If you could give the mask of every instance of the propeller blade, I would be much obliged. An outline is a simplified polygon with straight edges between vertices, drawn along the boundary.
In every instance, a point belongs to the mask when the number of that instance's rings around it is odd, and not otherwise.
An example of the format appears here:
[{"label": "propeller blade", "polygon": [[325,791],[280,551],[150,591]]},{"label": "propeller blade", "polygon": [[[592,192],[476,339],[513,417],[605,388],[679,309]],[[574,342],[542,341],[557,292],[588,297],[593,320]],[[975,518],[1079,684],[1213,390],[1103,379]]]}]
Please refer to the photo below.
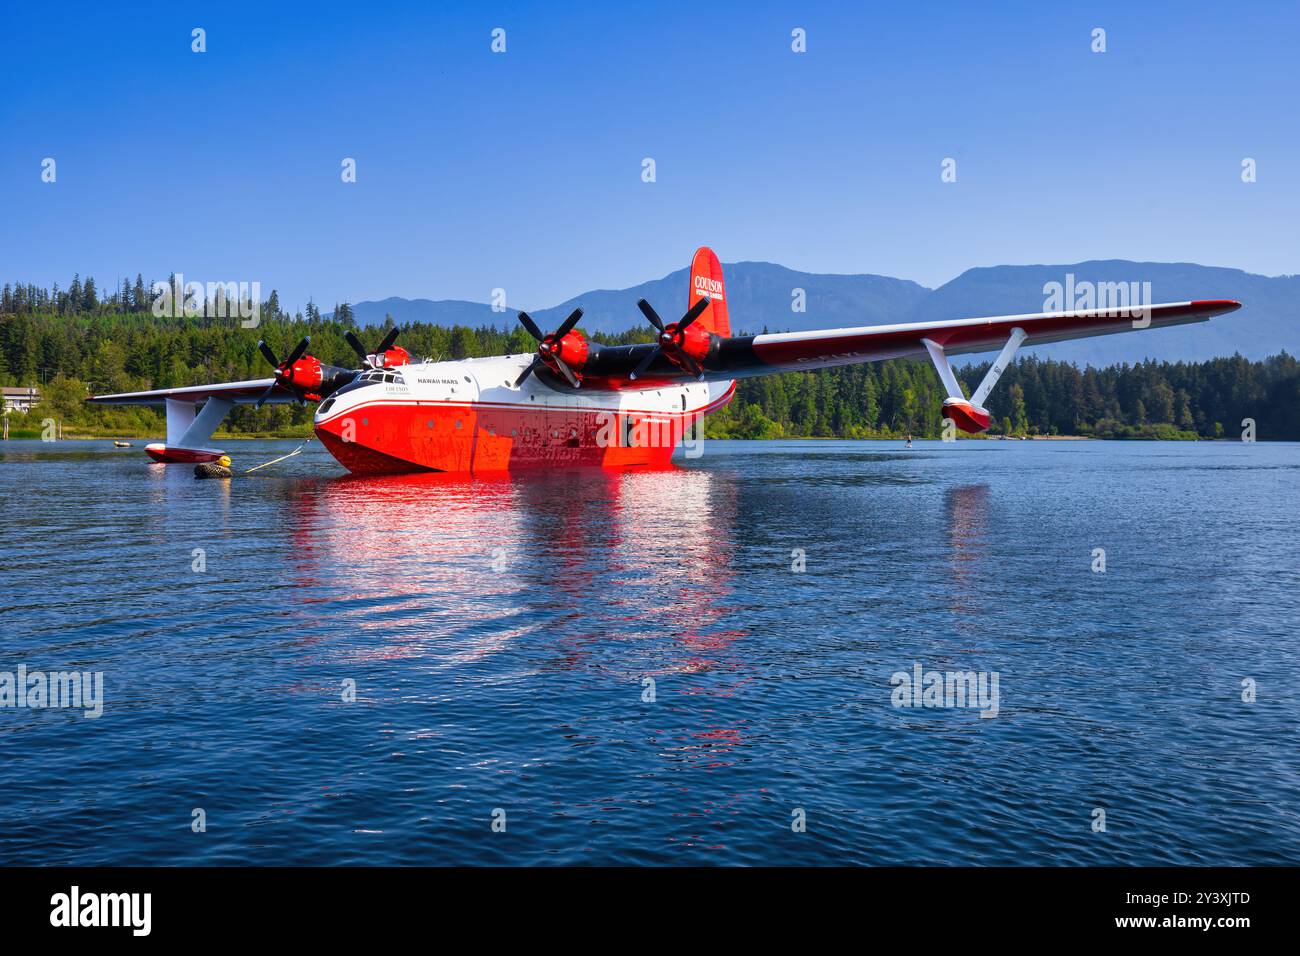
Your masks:
[{"label": "propeller blade", "polygon": [[652,306],[643,298],[637,302],[638,307],[654,327],[661,332],[664,331],[664,324]]},{"label": "propeller blade", "polygon": [[514,387],[518,388],[528,377],[542,361],[540,355],[534,357],[533,361],[525,369],[515,381]]},{"label": "propeller blade", "polygon": [[276,384],[274,382],[257,400],[255,403],[255,408],[260,409],[276,388]]},{"label": "propeller blade", "polygon": [[579,307],[574,310],[562,324],[553,334],[554,338],[557,342],[571,331],[581,318],[583,314],[583,310]]},{"label": "propeller blade", "polygon": [[580,387],[580,383],[568,365],[556,356],[555,361],[557,366],[572,387],[576,389]]},{"label": "propeller blade", "polygon": [[545,337],[539,328],[529,315],[525,312],[521,311],[518,315],[519,320],[532,337],[537,341],[542,341]]},{"label": "propeller blade", "polygon": [[680,360],[686,365],[689,372],[698,380],[703,380],[704,371],[696,361],[689,355],[683,351],[679,353]]},{"label": "propeller blade", "polygon": [[368,354],[363,344],[350,329],[345,332],[345,338],[348,343],[353,349],[364,364]]},{"label": "propeller blade", "polygon": [[634,380],[638,379],[662,352],[662,348],[656,344],[656,347],[650,352],[647,355],[630,375],[630,379]]},{"label": "propeller blade", "polygon": [[291,366],[302,357],[310,343],[310,337],[308,336],[301,340],[287,359],[284,364]]},{"label": "propeller blade", "polygon": [[379,346],[376,350],[376,354],[382,354],[392,347],[398,336],[400,331],[398,327],[395,325],[388,333],[381,342]]},{"label": "propeller blade", "polygon": [[698,319],[711,302],[711,297],[705,296],[698,300],[677,325],[677,332],[679,333],[683,331],[697,319]]},{"label": "propeller blade", "polygon": [[277,368],[281,365],[274,353],[267,344],[263,340],[259,340],[258,347],[261,353],[273,367]]}]

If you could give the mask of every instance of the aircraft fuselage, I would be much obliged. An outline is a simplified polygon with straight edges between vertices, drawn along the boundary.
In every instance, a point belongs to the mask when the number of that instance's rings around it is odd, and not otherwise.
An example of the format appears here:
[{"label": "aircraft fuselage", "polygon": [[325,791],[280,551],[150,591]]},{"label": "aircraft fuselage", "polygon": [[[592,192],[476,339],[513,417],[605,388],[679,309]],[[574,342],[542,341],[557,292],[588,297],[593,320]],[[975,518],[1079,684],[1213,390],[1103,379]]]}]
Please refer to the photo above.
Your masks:
[{"label": "aircraft fuselage", "polygon": [[375,474],[423,471],[487,472],[574,465],[618,467],[667,464],[679,443],[695,441],[699,418],[727,404],[734,392],[734,381],[651,384],[643,388],[568,387],[548,371],[530,376],[518,387],[513,384],[534,357],[530,354],[404,365],[367,371],[320,403],[314,419],[315,432],[325,446],[353,474]]}]

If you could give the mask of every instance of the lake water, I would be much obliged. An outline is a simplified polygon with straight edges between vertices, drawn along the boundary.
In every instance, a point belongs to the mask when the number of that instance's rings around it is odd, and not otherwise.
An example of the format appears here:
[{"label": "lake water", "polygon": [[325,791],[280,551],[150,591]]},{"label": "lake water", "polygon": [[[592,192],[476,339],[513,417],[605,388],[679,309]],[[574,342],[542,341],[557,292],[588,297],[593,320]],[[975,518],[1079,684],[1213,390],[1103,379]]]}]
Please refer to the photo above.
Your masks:
[{"label": "lake water", "polygon": [[[1299,446],[1290,444],[1001,442],[708,442],[703,457],[661,472],[569,472],[496,479],[350,478],[313,442],[300,456],[229,483],[196,481],[189,466],[163,467],[105,441],[0,444],[0,670],[103,672],[102,717],[71,709],[0,708],[0,862],[36,864],[534,864],[1300,864]],[[915,670],[979,674],[997,707],[895,707],[893,676]],[[291,450],[296,442],[228,442],[237,471]]]}]

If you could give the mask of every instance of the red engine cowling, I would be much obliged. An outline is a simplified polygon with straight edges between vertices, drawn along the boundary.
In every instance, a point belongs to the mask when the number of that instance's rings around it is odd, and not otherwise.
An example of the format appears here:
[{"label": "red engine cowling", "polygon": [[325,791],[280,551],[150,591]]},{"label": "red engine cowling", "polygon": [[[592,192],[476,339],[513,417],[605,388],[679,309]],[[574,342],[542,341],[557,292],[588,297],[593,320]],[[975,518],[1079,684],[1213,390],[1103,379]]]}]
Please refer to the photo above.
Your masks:
[{"label": "red engine cowling", "polygon": [[537,355],[515,381],[514,387],[518,388],[538,368],[544,365],[551,370],[560,374],[575,388],[580,387],[582,370],[588,359],[590,349],[584,336],[574,328],[584,312],[577,307],[555,331],[545,335],[528,314],[522,311],[518,313],[518,318],[526,330],[538,343]]},{"label": "red engine cowling", "polygon": [[321,363],[317,358],[306,353],[311,337],[304,337],[282,363],[264,340],[258,342],[259,351],[275,371],[275,382],[259,397],[255,404],[258,409],[271,397],[277,388],[288,391],[300,400],[318,401],[353,377],[354,373],[349,370]]},{"label": "red engine cowling", "polygon": [[709,331],[700,324],[689,324],[684,330],[678,330],[678,324],[669,325],[660,337],[661,343],[666,343],[673,347],[665,348],[665,354],[669,359],[689,373],[694,374],[696,369],[689,367],[689,363],[683,361],[680,356],[685,355],[698,367],[707,358],[711,344],[712,337]]},{"label": "red engine cowling", "polygon": [[547,336],[539,346],[539,353],[546,364],[554,371],[560,372],[559,363],[562,363],[570,369],[577,378],[581,379],[583,370],[590,354],[590,346],[582,332],[577,329],[567,333],[557,340],[552,336]]},{"label": "red engine cowling", "polygon": [[296,390],[302,392],[314,392],[323,382],[322,363],[312,355],[304,355],[291,364],[287,363],[276,369],[276,377],[283,385],[292,387]]}]

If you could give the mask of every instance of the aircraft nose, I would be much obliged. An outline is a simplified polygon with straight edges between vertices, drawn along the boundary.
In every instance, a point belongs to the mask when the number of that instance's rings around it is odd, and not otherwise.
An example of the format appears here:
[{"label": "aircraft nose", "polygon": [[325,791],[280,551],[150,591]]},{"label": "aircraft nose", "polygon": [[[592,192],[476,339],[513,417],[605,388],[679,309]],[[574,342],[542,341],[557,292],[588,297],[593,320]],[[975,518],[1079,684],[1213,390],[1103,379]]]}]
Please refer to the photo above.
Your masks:
[{"label": "aircraft nose", "polygon": [[315,410],[313,418],[314,423],[319,423],[334,413],[334,408],[336,401],[334,397],[329,397],[319,404]]},{"label": "aircraft nose", "polygon": [[328,446],[333,442],[348,443],[356,440],[356,430],[355,425],[347,415],[324,416],[330,420],[326,420],[318,413],[313,425],[313,430],[317,437]]}]

